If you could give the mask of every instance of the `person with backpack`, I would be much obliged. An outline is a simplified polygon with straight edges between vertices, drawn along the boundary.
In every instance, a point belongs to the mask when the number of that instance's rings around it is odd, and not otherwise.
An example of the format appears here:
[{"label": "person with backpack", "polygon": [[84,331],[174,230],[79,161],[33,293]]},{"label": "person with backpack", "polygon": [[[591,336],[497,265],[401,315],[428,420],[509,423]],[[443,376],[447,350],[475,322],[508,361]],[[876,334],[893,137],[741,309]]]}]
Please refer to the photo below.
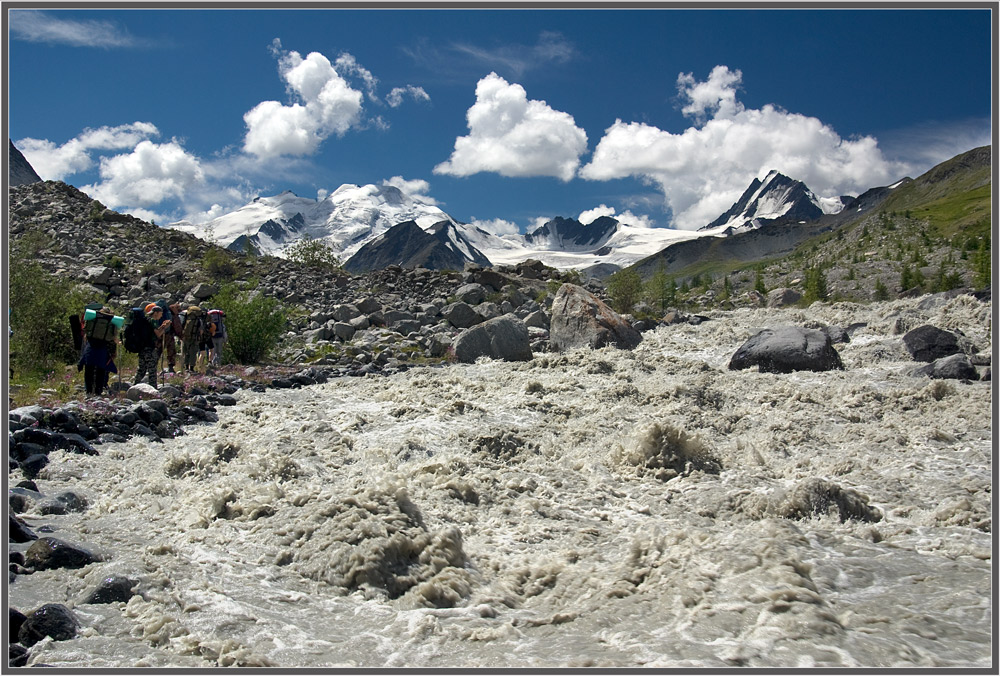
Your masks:
[{"label": "person with backpack", "polygon": [[[183,338],[183,325],[185,316],[179,303],[174,303],[169,306],[172,314],[172,318],[171,328],[169,332],[171,336],[170,340],[170,344],[173,351],[174,358],[169,360],[170,372],[175,373],[176,357],[182,344]],[[168,350],[168,360],[170,355]]]},{"label": "person with backpack", "polygon": [[114,359],[117,351],[116,327],[112,321],[114,314],[106,308],[102,307],[95,312],[94,318],[84,321],[81,333],[82,350],[78,365],[84,372],[85,390],[87,395],[100,396],[108,386],[109,374],[118,372]]},{"label": "person with backpack", "polygon": [[224,320],[225,312],[218,309],[208,311],[212,346],[210,352],[209,363],[215,366],[220,366],[222,362],[221,356],[222,348],[228,337]]},{"label": "person with backpack", "polygon": [[170,327],[171,320],[164,320],[162,308],[154,304],[149,304],[144,309],[144,317],[134,320],[135,347],[139,349],[139,361],[135,381],[136,385],[141,382],[143,378],[148,376],[148,382],[155,388],[157,384],[157,364],[160,350],[158,346],[159,340]]},{"label": "person with backpack", "polygon": [[165,332],[162,337],[162,353],[166,353],[167,363],[167,372],[172,373],[176,373],[175,369],[177,352],[176,351],[175,336],[179,334],[174,327],[179,324],[174,309],[180,307],[176,304],[171,304],[165,299],[157,300],[155,304],[163,309],[163,320],[171,320],[171,328]]},{"label": "person with backpack", "polygon": [[183,328],[183,343],[184,365],[186,370],[195,371],[196,369],[199,352],[204,340],[203,336],[206,331],[205,321],[200,307],[192,305],[187,310]]}]

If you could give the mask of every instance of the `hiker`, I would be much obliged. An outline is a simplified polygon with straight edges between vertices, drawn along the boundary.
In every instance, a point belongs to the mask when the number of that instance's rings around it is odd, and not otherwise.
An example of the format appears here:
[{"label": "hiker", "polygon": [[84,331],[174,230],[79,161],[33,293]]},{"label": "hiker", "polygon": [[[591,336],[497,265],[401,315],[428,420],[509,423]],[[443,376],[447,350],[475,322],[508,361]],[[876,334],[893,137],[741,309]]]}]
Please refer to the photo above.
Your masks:
[{"label": "hiker", "polygon": [[192,305],[187,309],[183,330],[183,343],[184,365],[185,369],[191,371],[196,370],[197,362],[205,331],[205,324],[201,309],[197,306]]},{"label": "hiker", "polygon": [[209,363],[216,366],[220,366],[222,362],[221,356],[222,348],[228,337],[224,320],[225,312],[218,309],[208,311],[211,340],[211,348],[209,354]]},{"label": "hiker", "polygon": [[75,352],[82,357],[83,350],[85,346],[86,317],[91,314],[104,309],[103,303],[98,302],[85,305],[84,312],[77,314],[75,313],[68,316]]},{"label": "hiker", "polygon": [[135,381],[137,385],[148,374],[148,382],[155,388],[157,384],[157,364],[159,353],[158,345],[162,346],[161,338],[170,327],[170,320],[164,320],[162,308],[152,303],[144,307],[145,321],[139,320],[136,327],[139,349],[140,347],[138,366]]},{"label": "hiker", "polygon": [[117,351],[117,342],[114,325],[111,321],[115,316],[109,309],[102,307],[97,311],[94,318],[85,322],[81,337],[82,350],[77,369],[83,368],[86,394],[100,396],[108,386],[109,374],[118,372],[114,359]]},{"label": "hiker", "polygon": [[165,331],[162,337],[162,353],[166,353],[167,367],[166,371],[170,373],[176,373],[175,369],[177,353],[175,339],[175,337],[180,335],[179,330],[179,323],[175,308],[179,309],[179,305],[175,303],[171,304],[165,299],[157,300],[155,304],[163,309],[163,320],[171,320],[170,330]]}]

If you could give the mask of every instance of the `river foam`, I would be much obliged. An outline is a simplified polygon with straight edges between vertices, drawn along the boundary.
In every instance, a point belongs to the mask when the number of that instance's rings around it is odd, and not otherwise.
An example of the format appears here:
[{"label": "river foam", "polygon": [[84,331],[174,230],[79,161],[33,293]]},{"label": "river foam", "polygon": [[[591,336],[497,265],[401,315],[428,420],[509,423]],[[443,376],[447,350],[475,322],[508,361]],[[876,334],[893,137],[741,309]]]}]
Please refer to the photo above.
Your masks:
[{"label": "river foam", "polygon": [[[11,605],[25,611],[52,601],[72,607],[83,627],[78,638],[33,646],[29,663],[83,667],[181,666],[384,667],[983,667],[991,665],[992,440],[990,384],[915,378],[900,335],[923,322],[962,332],[980,352],[991,352],[990,305],[964,295],[938,304],[913,299],[873,305],[819,304],[804,310],[741,310],[713,315],[707,323],[657,328],[632,352],[610,348],[535,355],[534,360],[413,369],[387,377],[345,378],[298,390],[240,391],[237,405],[218,410],[219,424],[189,427],[186,435],[161,445],[139,438],[100,447],[99,457],[55,452],[37,482],[46,494],[73,488],[91,505],[84,514],[22,515],[32,528],[50,523],[54,536],[100,551],[106,560],[76,571],[49,570],[19,577],[7,588]],[[819,323],[855,326],[850,344],[838,345],[845,371],[781,374],[727,371],[728,357],[759,327]],[[125,604],[83,604],[87,591],[110,573],[139,579],[138,595]]]}]

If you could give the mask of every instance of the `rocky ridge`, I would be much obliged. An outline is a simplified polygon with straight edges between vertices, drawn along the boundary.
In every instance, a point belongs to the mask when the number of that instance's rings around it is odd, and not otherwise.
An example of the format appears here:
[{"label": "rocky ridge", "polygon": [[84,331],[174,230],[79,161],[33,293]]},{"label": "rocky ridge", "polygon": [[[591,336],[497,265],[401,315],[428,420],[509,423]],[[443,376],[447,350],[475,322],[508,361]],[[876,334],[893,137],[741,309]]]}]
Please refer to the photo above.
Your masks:
[{"label": "rocky ridge", "polygon": [[[450,345],[461,331],[504,314],[512,313],[534,328],[533,350],[546,349],[548,310],[556,284],[576,278],[531,260],[516,265],[491,268],[468,264],[464,270],[406,269],[396,265],[354,275],[321,269],[277,257],[239,255],[180,231],[162,228],[129,215],[113,212],[69,184],[49,181],[11,188],[9,195],[10,232],[13,243],[28,237],[35,239],[34,258],[50,274],[74,279],[88,289],[92,298],[122,312],[140,303],[162,298],[189,304],[209,304],[223,283],[256,280],[258,292],[280,300],[289,312],[288,329],[273,357],[280,363],[368,367],[369,372],[415,359],[444,360]],[[602,295],[600,286],[591,285],[589,291]]]}]

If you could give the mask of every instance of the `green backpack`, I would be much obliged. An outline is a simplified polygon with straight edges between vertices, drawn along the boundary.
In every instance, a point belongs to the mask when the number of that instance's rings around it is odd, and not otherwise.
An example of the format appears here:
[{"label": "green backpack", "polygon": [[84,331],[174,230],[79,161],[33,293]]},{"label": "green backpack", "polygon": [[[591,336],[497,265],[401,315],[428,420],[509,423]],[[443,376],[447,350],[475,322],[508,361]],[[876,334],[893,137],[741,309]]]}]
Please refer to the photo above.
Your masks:
[{"label": "green backpack", "polygon": [[95,312],[93,317],[85,319],[84,332],[88,339],[95,339],[109,342],[113,342],[117,335],[117,327],[114,321],[114,314],[108,313]]}]

